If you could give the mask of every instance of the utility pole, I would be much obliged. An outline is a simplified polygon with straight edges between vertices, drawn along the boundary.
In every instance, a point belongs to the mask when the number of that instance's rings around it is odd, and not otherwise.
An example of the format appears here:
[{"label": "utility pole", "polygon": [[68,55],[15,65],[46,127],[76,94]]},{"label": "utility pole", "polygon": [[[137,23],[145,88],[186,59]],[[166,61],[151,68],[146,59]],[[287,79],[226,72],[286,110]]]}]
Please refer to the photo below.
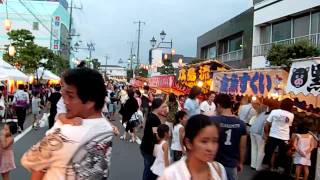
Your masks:
[{"label": "utility pole", "polygon": [[107,72],[107,66],[108,62],[107,64],[109,57],[108,55],[105,55],[105,72]]},{"label": "utility pole", "polygon": [[95,51],[95,47],[93,46],[95,46],[92,42],[87,44],[87,49],[89,52],[89,58],[91,61],[92,57],[92,51]]},{"label": "utility pole", "polygon": [[75,36],[79,36],[81,35],[72,34],[72,30],[73,18],[73,9],[83,10],[82,9],[82,4],[81,7],[77,7],[73,5],[73,0],[71,0],[69,8],[70,8],[69,23],[69,31],[68,35],[69,43],[69,58],[70,60],[71,50],[72,37]]},{"label": "utility pole", "polygon": [[130,55],[130,66],[131,68],[129,69],[133,70],[133,50],[134,42],[131,42]]},{"label": "utility pole", "polygon": [[140,49],[140,43],[141,29],[141,25],[145,25],[146,23],[139,20],[138,22],[134,22],[134,24],[138,24],[138,39],[137,54],[137,66],[141,65],[140,64],[140,59],[139,55],[140,51],[139,53]]}]

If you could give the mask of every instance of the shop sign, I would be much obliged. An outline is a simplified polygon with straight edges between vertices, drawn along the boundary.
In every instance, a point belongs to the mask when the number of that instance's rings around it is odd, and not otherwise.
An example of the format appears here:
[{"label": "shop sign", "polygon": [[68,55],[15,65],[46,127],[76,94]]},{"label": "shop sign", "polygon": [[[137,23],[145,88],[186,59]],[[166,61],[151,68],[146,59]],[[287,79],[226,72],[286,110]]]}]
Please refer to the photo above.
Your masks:
[{"label": "shop sign", "polygon": [[56,51],[60,50],[60,38],[61,22],[61,17],[59,16],[55,16],[52,23],[53,24],[52,27],[52,37],[53,45],[52,49]]},{"label": "shop sign", "polygon": [[302,94],[307,95],[311,94],[315,96],[319,96],[320,94],[320,62],[319,58],[314,60],[298,61],[293,63],[290,70],[289,77],[286,89],[287,92],[292,92],[295,94],[304,93]]},{"label": "shop sign", "polygon": [[174,84],[175,76],[156,76],[152,77],[148,79],[148,83],[150,87],[169,88],[170,88],[174,86]]},{"label": "shop sign", "polygon": [[216,92],[231,94],[245,95],[249,95],[253,96],[254,95],[267,97],[273,95],[284,95],[284,90],[285,84],[287,80],[287,73],[283,70],[277,70],[272,69],[268,70],[246,71],[225,72],[215,73],[213,76],[213,81],[212,90]]}]

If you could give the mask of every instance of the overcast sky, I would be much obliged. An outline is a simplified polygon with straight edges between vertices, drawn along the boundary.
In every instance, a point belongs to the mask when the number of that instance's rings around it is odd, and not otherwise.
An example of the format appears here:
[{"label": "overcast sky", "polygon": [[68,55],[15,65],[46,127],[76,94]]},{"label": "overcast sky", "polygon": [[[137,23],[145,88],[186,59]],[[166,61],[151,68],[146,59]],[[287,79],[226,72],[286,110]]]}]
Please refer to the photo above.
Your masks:
[{"label": "overcast sky", "polygon": [[[80,38],[83,42],[83,46],[90,41],[94,42],[96,50],[93,54],[93,57],[97,57],[103,64],[105,63],[104,56],[107,54],[110,58],[107,64],[117,64],[120,57],[126,62],[130,53],[130,40],[135,42],[134,50],[136,55],[137,41],[137,33],[138,25],[133,22],[140,20],[146,23],[142,28],[140,51],[141,63],[147,63],[148,57],[148,52],[151,47],[150,40],[154,35],[157,40],[160,40],[159,34],[163,29],[167,34],[166,40],[173,39],[173,45],[178,54],[183,54],[184,56],[195,57],[196,53],[197,37],[245,10],[252,6],[252,0],[74,0],[75,4],[79,6],[83,5],[83,10],[75,10],[74,17],[76,30],[81,34]],[[76,55],[80,58],[84,58],[88,56],[88,51],[81,51]]]}]

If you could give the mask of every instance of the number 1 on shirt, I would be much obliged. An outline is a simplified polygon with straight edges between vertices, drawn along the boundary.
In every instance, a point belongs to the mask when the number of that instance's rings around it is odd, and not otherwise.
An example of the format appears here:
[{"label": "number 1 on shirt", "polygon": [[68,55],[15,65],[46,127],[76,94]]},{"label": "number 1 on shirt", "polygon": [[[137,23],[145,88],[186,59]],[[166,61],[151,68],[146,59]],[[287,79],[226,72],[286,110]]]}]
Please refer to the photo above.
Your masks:
[{"label": "number 1 on shirt", "polygon": [[230,129],[225,132],[227,135],[226,140],[224,144],[227,145],[232,145],[231,140],[232,129]]}]

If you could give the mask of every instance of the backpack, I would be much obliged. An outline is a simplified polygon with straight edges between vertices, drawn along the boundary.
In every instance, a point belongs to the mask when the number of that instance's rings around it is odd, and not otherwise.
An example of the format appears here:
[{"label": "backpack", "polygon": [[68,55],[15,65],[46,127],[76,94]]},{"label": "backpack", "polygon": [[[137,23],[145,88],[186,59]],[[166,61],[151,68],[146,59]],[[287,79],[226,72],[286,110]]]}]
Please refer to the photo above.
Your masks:
[{"label": "backpack", "polygon": [[113,132],[109,132],[107,133],[103,133],[96,136],[83,145],[78,149],[69,163],[67,173],[67,179],[86,180],[107,180],[109,175],[110,163],[112,147]]}]

